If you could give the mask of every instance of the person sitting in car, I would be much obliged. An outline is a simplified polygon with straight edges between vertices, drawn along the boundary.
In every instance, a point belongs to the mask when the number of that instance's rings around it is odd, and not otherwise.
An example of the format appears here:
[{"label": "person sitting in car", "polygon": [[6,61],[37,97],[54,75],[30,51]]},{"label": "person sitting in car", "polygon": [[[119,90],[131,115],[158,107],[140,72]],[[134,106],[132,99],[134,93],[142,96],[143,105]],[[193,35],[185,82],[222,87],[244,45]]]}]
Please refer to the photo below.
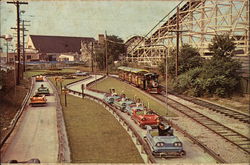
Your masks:
[{"label": "person sitting in car", "polygon": [[171,126],[170,126],[167,128],[165,128],[165,126],[160,120],[159,118],[157,122],[158,122],[158,123],[157,127],[159,136],[172,136],[173,134],[171,128]]},{"label": "person sitting in car", "polygon": [[38,88],[41,89],[45,88],[43,84],[40,84],[42,85]]}]

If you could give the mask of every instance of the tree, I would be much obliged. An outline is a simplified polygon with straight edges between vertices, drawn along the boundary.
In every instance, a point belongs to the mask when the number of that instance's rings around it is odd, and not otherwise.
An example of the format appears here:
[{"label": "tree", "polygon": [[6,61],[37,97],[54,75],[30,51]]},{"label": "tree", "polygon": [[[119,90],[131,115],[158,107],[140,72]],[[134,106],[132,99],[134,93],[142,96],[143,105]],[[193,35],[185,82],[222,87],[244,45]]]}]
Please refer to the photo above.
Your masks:
[{"label": "tree", "polygon": [[228,34],[223,34],[225,35],[216,35],[212,40],[212,44],[209,44],[209,50],[213,53],[213,57],[217,59],[220,58],[229,58],[234,56],[234,51],[236,47],[234,42],[233,42],[232,38],[230,38]]},{"label": "tree", "polygon": [[236,60],[232,58],[234,55],[235,46],[232,40],[228,35],[221,35],[215,36],[212,40],[212,44],[209,45],[209,49],[213,55],[211,59],[206,60],[201,68],[196,68],[189,71],[184,74],[179,76],[175,83],[174,88],[177,92],[184,93],[188,93],[196,96],[211,95],[216,95],[222,97],[228,97],[234,92],[238,89],[240,77],[238,71],[241,67],[241,64]]},{"label": "tree", "polygon": [[[108,65],[113,65],[114,63],[114,61],[118,61],[120,57],[121,57],[126,54],[124,53],[126,52],[125,45],[123,43],[124,41],[122,39],[117,36],[113,35],[108,35],[107,38],[107,49],[108,61]],[[105,69],[106,62],[105,45],[101,45],[103,46],[97,50],[96,53],[97,58],[97,62],[99,69]]]},{"label": "tree", "polygon": [[[203,59],[200,55],[198,51],[198,50],[187,44],[184,44],[181,49],[179,55],[179,60],[178,73],[179,75],[188,71],[191,69],[202,66],[204,60]],[[176,63],[176,49],[170,51],[170,57],[168,57],[168,74],[172,77],[176,76],[175,75]],[[160,73],[165,74],[165,68],[166,64],[165,60],[160,63],[159,65],[159,69]]]}]

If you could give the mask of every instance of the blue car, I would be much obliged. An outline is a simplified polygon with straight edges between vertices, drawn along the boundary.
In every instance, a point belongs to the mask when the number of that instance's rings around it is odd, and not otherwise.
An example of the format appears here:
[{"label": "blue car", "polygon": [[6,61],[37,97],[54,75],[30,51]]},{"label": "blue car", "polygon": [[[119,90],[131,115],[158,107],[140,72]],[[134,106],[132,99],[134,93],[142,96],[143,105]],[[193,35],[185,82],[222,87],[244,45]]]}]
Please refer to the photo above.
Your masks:
[{"label": "blue car", "polygon": [[131,105],[127,105],[124,110],[124,112],[125,112],[129,115],[131,116],[133,113],[133,111],[143,111],[144,109],[145,108],[141,105],[137,106],[136,104],[129,104]]},{"label": "blue car", "polygon": [[117,95],[105,94],[103,100],[109,104],[113,104],[115,100],[121,98],[119,95]]},{"label": "blue car", "polygon": [[186,154],[184,150],[183,149],[183,145],[181,141],[180,141],[178,137],[173,135],[173,131],[171,128],[171,134],[167,136],[159,136],[158,134],[158,130],[156,129],[152,129],[152,127],[148,126],[146,126],[147,130],[146,136],[144,137],[150,148],[152,152],[152,155],[156,157],[166,158],[171,157],[181,157],[185,155]]},{"label": "blue car", "polygon": [[131,104],[135,104],[135,102],[134,101],[129,99],[130,98],[122,98],[120,99],[116,99],[114,102],[114,106],[123,112],[125,112],[125,107]]}]

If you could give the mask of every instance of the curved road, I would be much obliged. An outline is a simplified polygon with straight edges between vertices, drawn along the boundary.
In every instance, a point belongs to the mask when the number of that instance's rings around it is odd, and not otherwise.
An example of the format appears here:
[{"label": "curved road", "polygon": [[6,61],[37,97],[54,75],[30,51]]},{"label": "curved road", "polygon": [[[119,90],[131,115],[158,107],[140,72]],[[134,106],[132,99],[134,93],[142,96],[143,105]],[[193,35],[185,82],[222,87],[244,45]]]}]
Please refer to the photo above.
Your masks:
[{"label": "curved road", "polygon": [[[216,163],[216,162],[211,156],[206,153],[197,145],[193,144],[193,142],[187,138],[183,136],[184,135],[180,133],[176,131],[175,130],[175,135],[178,136],[183,143],[184,147],[184,149],[187,153],[187,155],[181,158],[175,158],[163,159],[157,158],[156,161],[158,163],[177,163],[175,162],[182,163]],[[68,86],[69,89],[81,92],[81,85],[84,84],[86,85],[87,84],[95,80],[96,79],[103,77],[99,75],[95,76],[92,77],[92,78],[75,83]],[[127,114],[123,113],[121,113],[133,126],[141,136],[142,138],[146,133],[146,131],[142,129],[137,125],[131,119]],[[85,89],[84,92],[93,96],[103,99],[104,95],[99,93],[98,93],[88,90]],[[80,97],[82,96],[74,95]]]},{"label": "curved road", "polygon": [[[3,150],[1,156],[1,162],[7,162],[11,160],[25,161],[33,158],[37,158],[43,163],[57,163],[58,147],[57,120],[56,115],[56,105],[55,96],[51,95],[52,96],[46,96],[47,100],[47,105],[43,107],[31,107],[30,105],[26,105],[26,107],[13,132],[3,147]],[[51,93],[54,93],[50,85],[47,80],[44,82],[35,82],[33,90],[31,95],[34,95],[36,89],[44,83],[44,86],[49,88]]]}]

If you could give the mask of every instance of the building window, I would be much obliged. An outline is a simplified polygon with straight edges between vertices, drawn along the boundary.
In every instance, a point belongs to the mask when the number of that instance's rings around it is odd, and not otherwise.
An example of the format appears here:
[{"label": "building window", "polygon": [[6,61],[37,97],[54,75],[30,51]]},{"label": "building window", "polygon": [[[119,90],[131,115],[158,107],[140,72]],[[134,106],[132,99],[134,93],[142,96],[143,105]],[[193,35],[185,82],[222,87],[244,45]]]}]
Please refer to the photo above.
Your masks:
[{"label": "building window", "polygon": [[31,59],[31,55],[27,55],[27,59]]}]

